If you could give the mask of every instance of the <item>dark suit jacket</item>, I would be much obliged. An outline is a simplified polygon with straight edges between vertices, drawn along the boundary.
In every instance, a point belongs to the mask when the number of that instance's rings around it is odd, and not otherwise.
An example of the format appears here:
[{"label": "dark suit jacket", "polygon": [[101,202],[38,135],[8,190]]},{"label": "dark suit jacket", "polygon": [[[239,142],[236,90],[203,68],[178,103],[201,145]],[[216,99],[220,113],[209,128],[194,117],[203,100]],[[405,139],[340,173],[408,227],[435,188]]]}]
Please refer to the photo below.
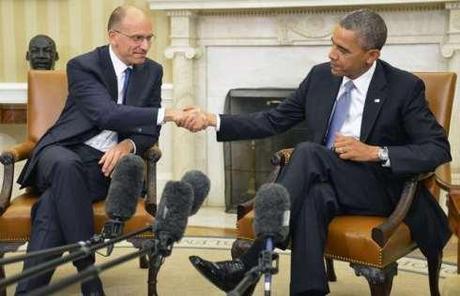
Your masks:
[{"label": "dark suit jacket", "polygon": [[[443,129],[438,123],[429,109],[425,100],[424,83],[413,74],[397,69],[386,63],[379,60],[373,77],[370,84],[363,112],[360,140],[370,145],[388,146],[392,169],[382,168],[380,172],[386,176],[387,186],[395,199],[399,198],[402,185],[409,175],[432,171],[439,165],[451,160],[449,143]],[[303,120],[306,120],[307,132],[304,140],[324,145],[329,119],[342,79],[331,74],[329,62],[314,67],[292,96],[283,101],[277,108],[248,115],[222,115],[220,130],[217,135],[218,141],[224,141],[267,137],[284,131]],[[450,236],[446,217],[435,200],[424,186],[420,186],[414,203],[406,220],[414,239],[426,255],[440,250]]]},{"label": "dark suit jacket", "polygon": [[156,125],[157,115],[161,102],[162,66],[148,58],[144,64],[134,66],[130,79],[125,106],[117,103],[117,82],[113,65],[110,58],[108,46],[102,46],[90,52],[77,57],[69,61],[67,65],[67,72],[69,92],[64,109],[57,121],[43,136],[38,143],[20,175],[18,181],[23,187],[34,185],[34,170],[36,165],[37,157],[44,147],[52,144],[67,145],[82,143],[104,130],[110,130],[118,132],[119,141],[129,138],[135,142],[137,154],[141,155],[152,145],[157,141],[161,127]]}]

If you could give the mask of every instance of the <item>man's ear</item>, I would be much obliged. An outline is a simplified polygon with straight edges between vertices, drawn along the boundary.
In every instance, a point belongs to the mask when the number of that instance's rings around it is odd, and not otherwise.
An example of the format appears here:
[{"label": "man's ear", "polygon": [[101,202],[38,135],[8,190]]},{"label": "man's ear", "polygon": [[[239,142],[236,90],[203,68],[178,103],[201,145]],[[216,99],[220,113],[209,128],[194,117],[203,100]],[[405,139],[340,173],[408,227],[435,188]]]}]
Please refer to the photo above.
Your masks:
[{"label": "man's ear", "polygon": [[29,51],[27,51],[26,56],[26,60],[29,61],[30,57]]},{"label": "man's ear", "polygon": [[368,56],[366,62],[370,65],[380,57],[380,50],[376,49],[372,49],[368,51]]},{"label": "man's ear", "polygon": [[59,59],[59,55],[57,51],[55,53],[55,61],[58,61]]}]

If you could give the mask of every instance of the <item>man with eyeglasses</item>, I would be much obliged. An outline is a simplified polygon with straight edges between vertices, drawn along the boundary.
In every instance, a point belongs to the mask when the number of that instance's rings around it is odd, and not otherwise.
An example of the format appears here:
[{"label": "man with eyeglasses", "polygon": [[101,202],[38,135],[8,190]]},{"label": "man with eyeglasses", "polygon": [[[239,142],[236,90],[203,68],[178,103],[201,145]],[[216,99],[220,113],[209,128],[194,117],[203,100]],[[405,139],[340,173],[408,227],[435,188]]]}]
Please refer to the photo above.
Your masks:
[{"label": "man with eyeglasses", "polygon": [[[120,158],[129,153],[141,155],[158,140],[161,123],[172,120],[181,115],[181,111],[177,111],[161,108],[162,66],[146,57],[153,38],[152,25],[148,15],[144,11],[132,6],[120,6],[113,11],[108,22],[108,44],[68,61],[67,68],[69,94],[63,111],[56,123],[42,137],[33,151],[33,155],[26,164],[18,180],[23,187],[34,186],[42,195],[32,211],[32,233],[27,252],[36,251],[90,239],[93,235],[93,221],[92,202],[106,198],[111,173]],[[38,276],[21,281],[18,285],[16,295],[22,295],[48,284],[54,271],[50,271]],[[98,277],[82,283],[81,290],[83,295],[104,295],[102,283]],[[94,256],[88,256],[73,263],[80,272],[94,263]],[[24,264],[25,269],[35,266],[53,257],[27,259]]]}]

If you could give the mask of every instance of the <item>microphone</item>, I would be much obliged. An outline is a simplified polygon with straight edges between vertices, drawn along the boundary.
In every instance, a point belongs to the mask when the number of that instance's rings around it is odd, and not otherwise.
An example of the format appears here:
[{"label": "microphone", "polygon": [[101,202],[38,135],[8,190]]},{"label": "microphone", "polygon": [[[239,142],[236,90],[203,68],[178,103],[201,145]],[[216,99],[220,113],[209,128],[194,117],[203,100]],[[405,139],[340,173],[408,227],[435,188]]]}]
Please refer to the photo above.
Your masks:
[{"label": "microphone", "polygon": [[[105,205],[105,210],[109,219],[104,225],[101,234],[103,239],[108,238],[110,239],[122,235],[123,231],[124,222],[132,217],[135,212],[137,204],[137,200],[141,195],[144,179],[144,162],[141,157],[133,154],[129,154],[122,157],[119,161],[112,174],[112,179],[110,183]],[[113,251],[113,246],[108,249],[108,255]]]},{"label": "microphone", "polygon": [[256,194],[254,208],[254,228],[256,236],[265,239],[265,250],[262,254],[261,259],[263,266],[263,271],[265,275],[265,282],[264,287],[265,295],[270,295],[271,289],[271,277],[273,271],[277,272],[277,268],[272,269],[272,253],[275,244],[283,242],[287,237],[289,233],[290,203],[289,193],[284,186],[275,183],[263,184]]},{"label": "microphone", "polygon": [[190,216],[196,214],[202,205],[209,192],[210,188],[210,180],[205,174],[198,170],[191,170],[186,172],[180,181],[190,184],[193,190],[193,203],[191,209]]},{"label": "microphone", "polygon": [[[31,294],[35,296],[48,295],[61,289],[71,284],[94,277],[103,271],[140,256],[149,255],[149,260],[150,268],[152,268],[148,275],[149,290],[148,295],[157,295],[156,290],[156,279],[159,269],[165,258],[171,254],[172,249],[174,242],[178,241],[183,237],[192,205],[193,201],[193,190],[190,184],[180,181],[169,181],[165,185],[158,208],[156,220],[153,226],[153,231],[155,235],[154,240],[145,242],[141,250],[131,253],[98,266],[91,266],[80,273],[62,280],[52,285],[43,288]],[[118,202],[120,195],[115,194],[115,203],[109,206],[107,212],[111,215],[127,219],[132,209],[125,212],[120,210],[120,205],[124,203],[124,200]],[[129,208],[130,204],[124,204]],[[148,229],[152,229],[151,225]]]},{"label": "microphone", "polygon": [[180,181],[168,181],[165,186],[159,205],[156,220],[154,226],[154,231],[158,245],[156,252],[158,256],[160,266],[162,258],[170,255],[174,242],[178,241],[183,237],[187,223],[187,220],[190,213],[193,201],[193,190],[190,184]]},{"label": "microphone", "polygon": [[[147,255],[149,255],[149,264],[153,271],[149,271],[149,294],[156,295],[156,279],[159,269],[165,258],[171,254],[172,249],[174,242],[179,241],[184,235],[188,217],[192,208],[194,201],[192,184],[181,181],[170,181],[165,185],[159,205],[155,223],[152,228],[155,235],[154,240],[145,242],[141,250],[126,255],[98,266],[91,266],[84,271],[76,275],[64,279],[50,286],[45,287],[36,291],[31,294],[36,296],[48,295],[76,282],[91,278],[105,270],[137,257]],[[134,212],[134,210],[124,212],[119,208],[125,200],[119,201],[120,195],[116,194],[111,196],[115,202],[107,207],[107,213],[120,219],[127,219],[130,213]],[[193,173],[191,183],[196,184],[207,184],[202,181],[195,182],[195,180],[203,180],[204,173],[197,174]],[[208,189],[197,191],[205,193],[199,193],[201,200],[197,207],[199,208],[210,187],[207,185]],[[199,188],[206,188],[206,185],[196,187]],[[131,204],[124,204],[129,208]]]}]

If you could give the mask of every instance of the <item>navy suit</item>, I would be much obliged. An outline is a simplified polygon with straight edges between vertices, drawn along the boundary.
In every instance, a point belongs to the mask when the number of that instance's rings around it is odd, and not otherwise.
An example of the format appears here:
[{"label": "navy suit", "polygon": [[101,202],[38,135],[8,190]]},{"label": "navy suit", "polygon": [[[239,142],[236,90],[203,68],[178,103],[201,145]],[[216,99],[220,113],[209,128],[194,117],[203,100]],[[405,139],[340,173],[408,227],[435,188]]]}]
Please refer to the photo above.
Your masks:
[{"label": "navy suit", "polygon": [[[437,122],[426,103],[423,82],[412,74],[395,68],[379,59],[368,90],[362,117],[360,140],[366,144],[388,147],[391,164],[390,168],[382,167],[378,162],[357,162],[342,160],[324,146],[329,118],[342,81],[341,77],[332,76],[329,63],[315,66],[293,94],[274,109],[247,115],[222,115],[220,131],[216,134],[219,141],[267,137],[284,131],[301,121],[306,120],[305,142],[297,146],[288,165],[277,181],[285,186],[290,193],[292,206],[291,217],[292,252],[291,265],[291,293],[295,294],[310,290],[328,291],[327,280],[324,272],[323,255],[328,223],[336,214],[351,214],[390,215],[399,198],[404,181],[411,175],[434,170],[437,166],[451,160],[449,143],[443,129]],[[450,236],[446,216],[424,185],[420,185],[415,199],[405,221],[409,226],[412,236],[426,256],[435,256],[440,252]]]},{"label": "navy suit", "polygon": [[[141,155],[158,140],[160,128],[157,124],[157,116],[161,101],[162,66],[148,58],[142,65],[134,65],[129,82],[125,105],[117,104],[118,96],[116,75],[110,58],[108,46],[103,46],[70,60],[67,65],[67,73],[69,92],[65,106],[58,120],[43,136],[39,141],[20,175],[18,182],[23,186],[34,186],[41,194],[39,200],[34,206],[32,212],[32,231],[28,251],[38,250],[89,239],[93,234],[93,223],[92,202],[105,198],[110,180],[104,176],[98,163],[104,153],[83,143],[98,134],[104,129],[118,132],[118,142],[128,138],[135,142],[137,154]],[[21,294],[47,284],[51,278],[52,272],[19,283],[16,293]],[[93,257],[73,262],[80,271],[93,262]],[[35,265],[50,258],[27,260],[24,268]],[[94,286],[82,284],[83,295],[93,293]]]}]

